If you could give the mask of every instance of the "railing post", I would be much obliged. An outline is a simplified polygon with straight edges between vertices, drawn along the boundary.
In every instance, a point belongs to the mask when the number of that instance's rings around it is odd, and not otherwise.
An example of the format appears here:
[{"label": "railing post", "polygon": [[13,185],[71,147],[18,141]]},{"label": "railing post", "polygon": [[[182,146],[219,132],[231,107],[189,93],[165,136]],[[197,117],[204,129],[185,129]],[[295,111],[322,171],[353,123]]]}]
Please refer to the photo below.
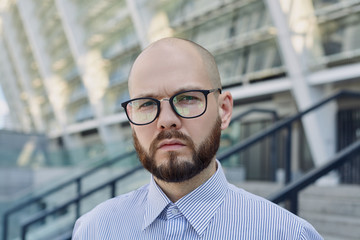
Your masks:
[{"label": "railing post", "polygon": [[76,200],[76,219],[80,217],[80,203],[81,187],[81,178],[77,178],[76,180],[77,188],[77,197],[79,198],[77,202]]},{"label": "railing post", "polygon": [[285,184],[286,184],[290,183],[292,179],[291,168],[291,161],[292,135],[292,127],[291,123],[289,123],[286,128],[287,130],[286,144],[285,145],[286,147],[285,152],[286,150],[285,157]]},{"label": "railing post", "polygon": [[7,240],[8,227],[9,213],[7,212],[6,211],[3,217],[3,240]]},{"label": "railing post", "polygon": [[276,179],[277,161],[277,141],[276,137],[277,137],[276,133],[273,133],[271,137],[271,148],[270,159],[272,171],[272,177],[271,175],[272,181],[274,181],[275,183]]},{"label": "railing post", "polygon": [[114,180],[111,184],[111,197],[114,198],[116,194],[115,187],[116,189],[116,183]]},{"label": "railing post", "polygon": [[290,208],[289,210],[296,215],[297,215],[298,211],[298,192],[292,192],[290,195]]},{"label": "railing post", "polygon": [[27,228],[29,227],[26,225],[22,227],[21,230],[21,240],[26,240]]}]

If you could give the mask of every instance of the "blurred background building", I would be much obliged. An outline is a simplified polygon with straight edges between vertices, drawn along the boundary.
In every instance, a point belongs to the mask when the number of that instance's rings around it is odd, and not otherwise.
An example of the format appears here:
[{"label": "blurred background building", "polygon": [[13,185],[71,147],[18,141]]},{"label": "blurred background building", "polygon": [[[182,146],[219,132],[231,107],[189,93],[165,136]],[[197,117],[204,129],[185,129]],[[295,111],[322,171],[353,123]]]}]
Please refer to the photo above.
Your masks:
[{"label": "blurred background building", "polygon": [[[285,119],[312,106],[321,100],[341,90],[360,91],[360,0],[354,0],[188,0],[110,0],[106,1],[86,0],[0,0],[0,81],[9,109],[6,125],[7,135],[10,131],[26,135],[39,134],[47,138],[46,147],[34,152],[32,161],[25,161],[25,166],[86,166],[118,155],[131,149],[131,130],[120,104],[129,98],[127,90],[127,78],[132,63],[141,50],[157,39],[169,36],[181,37],[195,41],[212,52],[218,64],[224,89],[231,92],[234,98],[234,115],[257,109],[223,133],[222,148],[241,141],[273,124],[276,119]],[[320,166],[328,161],[337,151],[360,138],[360,110],[359,99],[345,98],[333,101],[293,126],[292,143],[293,170],[296,176],[316,166]],[[230,160],[242,168],[245,180],[267,180],[272,179],[268,170],[271,166],[269,143],[265,141]],[[282,172],[280,167],[276,172],[276,180],[281,180]],[[279,154],[279,167],[285,157]],[[14,160],[12,166],[18,166],[19,161]],[[360,169],[359,163],[353,169]],[[281,137],[279,142],[284,143]]]},{"label": "blurred background building", "polygon": [[[67,0],[21,1],[1,0],[0,49],[1,53],[0,80],[10,111],[8,128],[15,131],[44,133],[48,136],[50,151],[61,151],[66,149],[70,152],[68,164],[101,155],[115,155],[122,151],[124,144],[130,140],[129,126],[119,103],[129,98],[127,90],[127,78],[132,62],[140,51],[153,41],[166,36],[175,36],[190,39],[206,47],[215,55],[221,74],[223,87],[233,93],[235,104],[235,113],[256,107],[276,110],[281,118],[291,115],[299,110],[303,110],[325,97],[341,89],[360,89],[358,78],[360,72],[358,62],[360,54],[360,43],[357,39],[360,31],[359,1],[350,0],[276,1],[246,0],[188,1],[184,0],[170,1],[161,0],[155,1],[95,1]],[[345,109],[358,108],[346,100],[346,103],[334,104],[302,122],[303,131],[315,164],[323,162],[336,151],[336,115]],[[255,131],[269,120],[268,116],[252,116],[246,127],[247,131]],[[306,144],[301,144],[300,151],[304,151]]]}]

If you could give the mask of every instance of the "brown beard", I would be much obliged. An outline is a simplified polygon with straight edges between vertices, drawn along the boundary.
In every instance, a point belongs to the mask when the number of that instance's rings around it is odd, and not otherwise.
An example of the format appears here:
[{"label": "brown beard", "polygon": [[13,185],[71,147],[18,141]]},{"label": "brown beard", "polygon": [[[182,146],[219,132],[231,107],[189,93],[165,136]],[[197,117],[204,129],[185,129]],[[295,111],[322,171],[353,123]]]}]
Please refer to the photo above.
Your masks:
[{"label": "brown beard", "polygon": [[[156,138],[152,142],[149,149],[149,153],[147,153],[141,145],[134,131],[133,132],[134,147],[143,166],[154,176],[159,179],[168,182],[182,182],[190,179],[201,172],[203,170],[208,167],[215,155],[219,147],[221,132],[221,120],[219,116],[211,131],[207,137],[202,141],[197,149],[196,148],[194,143],[190,137],[177,130],[169,130],[160,132]],[[183,161],[179,160],[179,153],[175,151],[168,151],[168,161],[165,163],[157,166],[155,156],[158,144],[165,139],[178,139],[183,141],[190,149],[192,153],[192,157],[191,161]]]}]

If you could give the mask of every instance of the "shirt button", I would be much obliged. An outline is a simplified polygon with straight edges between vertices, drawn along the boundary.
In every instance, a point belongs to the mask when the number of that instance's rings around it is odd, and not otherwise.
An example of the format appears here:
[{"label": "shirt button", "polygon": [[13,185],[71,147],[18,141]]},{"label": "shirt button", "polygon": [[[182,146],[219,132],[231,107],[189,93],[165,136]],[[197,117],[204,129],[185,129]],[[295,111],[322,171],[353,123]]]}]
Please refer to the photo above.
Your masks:
[{"label": "shirt button", "polygon": [[175,215],[179,213],[179,210],[177,209],[173,209],[172,208],[171,213]]}]

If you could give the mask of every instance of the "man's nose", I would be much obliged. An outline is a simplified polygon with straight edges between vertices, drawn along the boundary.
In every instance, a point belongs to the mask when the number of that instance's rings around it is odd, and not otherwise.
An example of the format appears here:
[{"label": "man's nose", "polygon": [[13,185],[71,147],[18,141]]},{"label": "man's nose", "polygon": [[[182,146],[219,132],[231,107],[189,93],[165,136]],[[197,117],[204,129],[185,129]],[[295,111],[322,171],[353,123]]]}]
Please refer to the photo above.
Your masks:
[{"label": "man's nose", "polygon": [[160,111],[157,122],[157,126],[158,128],[163,130],[172,129],[179,129],[181,126],[181,122],[180,117],[176,114],[172,108],[168,99],[163,99],[161,102],[160,107]]}]

